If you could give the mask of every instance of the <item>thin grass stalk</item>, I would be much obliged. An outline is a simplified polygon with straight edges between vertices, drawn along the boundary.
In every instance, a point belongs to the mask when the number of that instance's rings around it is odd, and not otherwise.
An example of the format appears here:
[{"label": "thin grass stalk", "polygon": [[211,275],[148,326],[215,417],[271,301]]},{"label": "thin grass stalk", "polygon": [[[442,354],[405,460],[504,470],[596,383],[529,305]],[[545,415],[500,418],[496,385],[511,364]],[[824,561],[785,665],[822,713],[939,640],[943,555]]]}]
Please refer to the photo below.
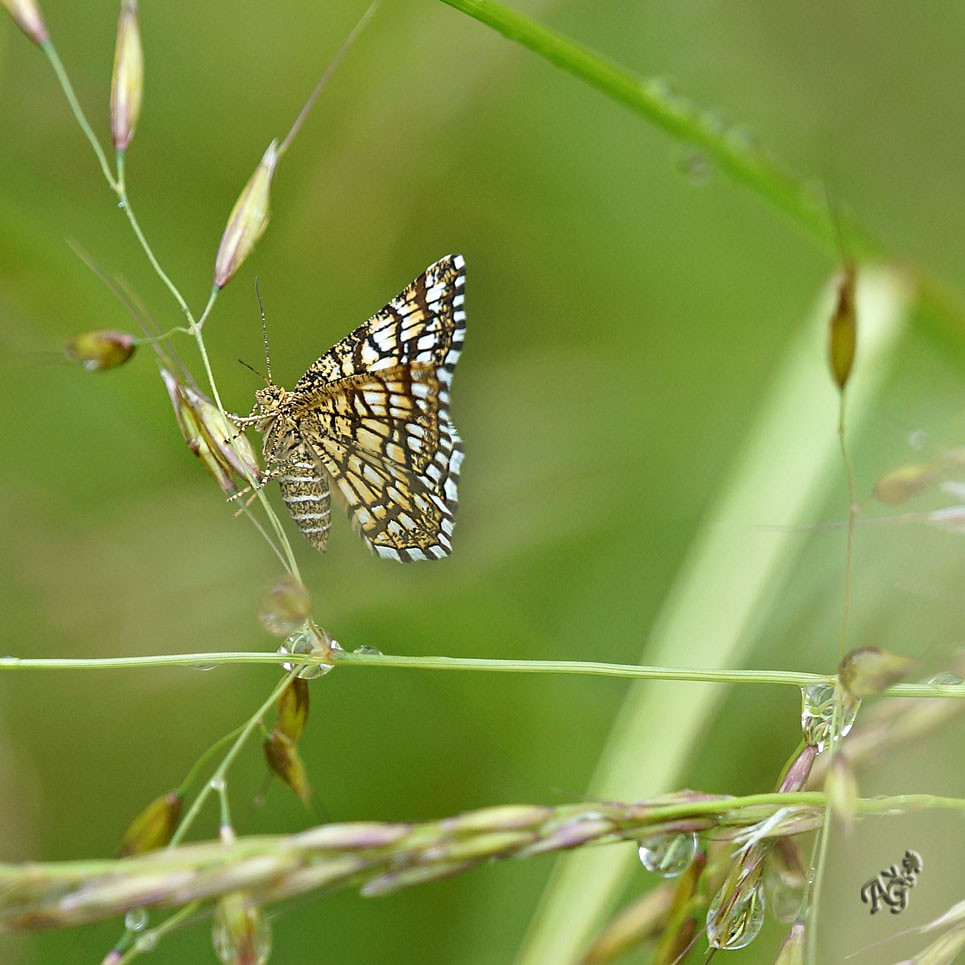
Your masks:
[{"label": "thin grass stalk", "polygon": [[[791,671],[706,669],[618,664],[590,661],[560,661],[484,658],[458,658],[439,656],[398,656],[379,653],[347,652],[336,650],[326,655],[298,654],[299,665],[327,667],[333,665],[358,668],[382,668],[404,670],[457,671],[597,676],[704,683],[770,684],[799,688],[819,684],[834,685],[835,676]],[[291,654],[278,652],[216,651],[129,657],[121,656],[102,658],[24,658],[13,656],[0,656],[0,671],[137,669],[179,666],[191,668],[238,664],[277,665],[292,662]],[[902,683],[891,686],[881,696],[908,698],[932,698],[965,699],[965,685],[922,683]]]}]

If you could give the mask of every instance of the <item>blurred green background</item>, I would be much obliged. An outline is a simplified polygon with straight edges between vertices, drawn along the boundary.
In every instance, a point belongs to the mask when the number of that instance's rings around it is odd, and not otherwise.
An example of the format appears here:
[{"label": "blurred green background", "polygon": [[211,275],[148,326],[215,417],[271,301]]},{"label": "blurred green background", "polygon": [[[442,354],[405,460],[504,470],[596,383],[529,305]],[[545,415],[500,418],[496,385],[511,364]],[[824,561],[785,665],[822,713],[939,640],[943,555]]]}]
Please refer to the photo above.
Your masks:
[{"label": "blurred green background", "polygon": [[[453,415],[467,446],[454,555],[444,562],[403,568],[371,557],[338,514],[325,558],[295,543],[318,618],[347,650],[366,644],[390,653],[636,662],[696,530],[711,509],[785,345],[805,321],[836,261],[754,196],[713,174],[702,184],[683,172],[681,147],[605,97],[439,2],[386,2],[321,98],[276,175],[271,226],[242,274],[225,289],[205,333],[226,405],[246,413],[260,381],[236,359],[261,367],[263,354],[253,279],[259,274],[277,381],[290,387],[307,365],[437,258],[457,250],[468,260],[468,341],[454,384]],[[134,242],[40,52],[0,20],[0,343],[4,454],[0,488],[0,650],[24,656],[79,656],[273,648],[254,617],[257,597],[279,568],[259,536],[227,506],[180,439],[149,349],[118,371],[92,376],[59,361],[62,343],[78,330],[134,324],[67,245],[69,239],[134,286],[165,329],[181,318]],[[965,16],[955,4],[863,1],[809,4],[518,0],[514,6],[645,76],[670,76],[694,101],[751,130],[806,178],[830,176],[835,197],[888,246],[929,267],[957,292],[965,290],[965,206],[962,195]],[[345,669],[312,684],[312,715],[302,748],[316,789],[331,819],[421,820],[495,803],[566,802],[583,792],[628,684],[617,680]],[[283,133],[366,3],[211,1],[201,4],[141,3],[147,74],[144,113],[127,162],[131,200],[164,266],[200,311],[226,215],[268,142]],[[15,673],[0,678],[0,860],[67,859],[114,854],[119,833],[141,805],[180,781],[202,750],[253,712],[278,677],[272,669]],[[496,963],[512,961],[554,862],[545,859],[503,864],[378,901],[343,893],[277,909],[274,962]],[[945,814],[868,823],[831,845],[826,961],[936,915],[964,896],[965,828]],[[964,636],[963,536],[911,526],[883,526],[858,532],[852,642],[907,652],[938,668]],[[860,496],[887,468],[961,445],[962,329],[916,325],[854,451]],[[798,697],[788,687],[732,689],[712,727],[685,756],[685,785],[737,794],[768,790],[798,739]],[[804,533],[793,578],[762,616],[750,666],[828,672],[836,662],[844,556],[840,530]],[[45,18],[83,104],[105,141],[116,5],[45,0]],[[962,793],[960,723],[860,775],[862,793]],[[248,807],[264,769],[255,744],[233,772],[235,818],[241,833],[302,829],[313,819],[277,784],[260,811]],[[3,962],[97,962],[120,930],[112,923],[69,933],[0,937]],[[926,869],[904,917],[870,921],[856,889],[910,846],[922,851]],[[153,963],[213,961],[205,923],[176,934],[150,956]],[[785,927],[771,922],[757,943],[727,961],[771,962]],[[844,518],[843,475],[817,522]],[[922,940],[889,945],[888,960],[912,953]],[[719,520],[740,533],[768,519]],[[179,349],[200,378],[192,344]],[[673,740],[672,720],[652,740]],[[641,870],[633,894],[653,884]],[[216,832],[213,809],[200,834]]]}]

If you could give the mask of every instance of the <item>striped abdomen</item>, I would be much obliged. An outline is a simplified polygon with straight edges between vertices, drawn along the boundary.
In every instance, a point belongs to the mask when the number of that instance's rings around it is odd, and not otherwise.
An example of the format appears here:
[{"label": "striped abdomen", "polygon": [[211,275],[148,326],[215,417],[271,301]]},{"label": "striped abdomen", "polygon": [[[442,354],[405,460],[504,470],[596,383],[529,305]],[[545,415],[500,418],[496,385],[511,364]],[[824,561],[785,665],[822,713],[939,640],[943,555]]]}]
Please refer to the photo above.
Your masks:
[{"label": "striped abdomen", "polygon": [[319,551],[325,552],[330,523],[330,494],[327,476],[319,464],[307,451],[304,443],[289,436],[282,445],[271,446],[273,451],[269,454],[269,442],[276,442],[269,433],[265,439],[265,457],[271,468],[271,476],[278,480],[282,496],[290,514],[303,536]]},{"label": "striped abdomen", "polygon": [[317,464],[307,459],[299,459],[280,466],[278,477],[282,496],[294,521],[305,538],[320,551],[325,552],[330,522],[330,494],[327,480]]}]

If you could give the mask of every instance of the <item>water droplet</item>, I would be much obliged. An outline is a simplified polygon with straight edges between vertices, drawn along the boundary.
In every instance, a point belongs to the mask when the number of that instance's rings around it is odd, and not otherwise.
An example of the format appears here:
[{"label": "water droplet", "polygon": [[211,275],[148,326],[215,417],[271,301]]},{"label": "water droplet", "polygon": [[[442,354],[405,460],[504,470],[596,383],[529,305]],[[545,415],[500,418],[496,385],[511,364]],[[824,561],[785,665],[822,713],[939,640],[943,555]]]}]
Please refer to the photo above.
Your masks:
[{"label": "water droplet", "polygon": [[197,671],[204,672],[210,671],[216,669],[216,665],[214,664],[197,663],[191,665],[192,669]]},{"label": "water droplet", "polygon": [[[819,753],[824,751],[830,738],[834,713],[834,688],[826,684],[818,684],[802,688],[802,708],[801,723],[806,742],[817,746]],[[849,734],[854,722],[860,702],[853,699],[842,707],[838,716],[838,732],[834,738],[835,743]]]},{"label": "water droplet", "polygon": [[715,169],[711,158],[703,151],[697,148],[688,147],[678,153],[676,159],[676,168],[693,184],[699,186],[707,185],[712,179]]},{"label": "water droplet", "polygon": [[958,686],[965,683],[965,679],[961,676],[952,672],[942,672],[933,676],[928,682],[932,684],[944,686]]},{"label": "water droplet", "polygon": [[729,145],[736,151],[744,153],[750,153],[759,150],[759,142],[754,132],[748,127],[741,125],[735,125],[728,130],[726,136]]},{"label": "water droplet", "polygon": [[638,852],[642,864],[647,870],[667,878],[679,876],[687,869],[693,860],[697,850],[697,835],[691,832],[686,833],[662,835],[641,841]]},{"label": "water droplet", "polygon": [[[334,650],[341,649],[335,640],[324,630],[310,624],[291,635],[279,648],[278,652],[283,654],[323,656]],[[313,664],[300,669],[299,676],[305,679],[313,679],[329,672],[332,668],[332,664]],[[296,664],[286,661],[282,666],[287,672],[292,672]]]},{"label": "water droplet", "polygon": [[365,646],[360,646],[352,652],[356,654],[377,655],[383,655],[381,651],[375,647]]},{"label": "water droplet", "polygon": [[217,793],[222,793],[226,788],[226,781],[222,778],[212,778],[209,782],[209,786],[211,790]]},{"label": "water droplet", "polygon": [[762,885],[760,881],[744,895],[734,899],[733,891],[726,894],[726,902],[723,888],[717,893],[708,910],[706,921],[708,942],[712,947],[726,949],[736,949],[745,947],[756,938],[760,931],[764,920],[765,904]]},{"label": "water droplet", "polygon": [[727,132],[731,125],[730,119],[725,111],[718,109],[702,111],[701,118],[704,127],[716,135],[722,135]]},{"label": "water droplet", "polygon": [[134,948],[140,953],[154,951],[158,944],[158,936],[156,932],[151,931],[137,937],[134,943]]},{"label": "water droplet", "polygon": [[795,883],[785,879],[783,875],[776,873],[768,873],[765,881],[766,901],[772,917],[783,923],[789,923],[795,920],[800,909],[803,892],[803,882]]},{"label": "water droplet", "polygon": [[653,77],[645,80],[641,85],[643,92],[656,99],[665,101],[669,101],[677,97],[677,92],[676,83],[671,77]]},{"label": "water droplet", "polygon": [[144,908],[137,908],[131,910],[125,915],[124,920],[125,927],[132,932],[137,932],[141,931],[147,926],[149,919],[148,911]]},{"label": "water droplet", "polygon": [[122,199],[117,202],[117,207],[120,209],[125,209],[126,207],[126,202]]}]

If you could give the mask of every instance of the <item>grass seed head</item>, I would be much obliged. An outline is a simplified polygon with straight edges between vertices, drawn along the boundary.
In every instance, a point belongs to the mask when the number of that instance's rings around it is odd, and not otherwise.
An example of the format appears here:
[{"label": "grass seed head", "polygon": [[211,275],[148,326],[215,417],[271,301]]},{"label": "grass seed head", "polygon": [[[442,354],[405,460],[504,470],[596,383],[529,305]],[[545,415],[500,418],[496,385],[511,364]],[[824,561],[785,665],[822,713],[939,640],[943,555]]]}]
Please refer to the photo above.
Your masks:
[{"label": "grass seed head", "polygon": [[830,364],[833,378],[839,389],[843,390],[849,378],[855,359],[857,335],[857,319],[855,305],[855,285],[856,277],[854,264],[850,262],[845,265],[842,277],[838,285],[835,307],[830,321],[828,339]]},{"label": "grass seed head", "polygon": [[259,599],[258,610],[258,618],[264,628],[274,636],[287,637],[302,628],[311,615],[311,601],[308,593],[302,583],[293,576],[286,575],[265,588]]},{"label": "grass seed head", "polygon": [[312,795],[305,768],[293,740],[288,736],[276,728],[266,738],[264,744],[265,757],[271,771],[287,786],[292,790],[307,807],[310,803]]},{"label": "grass seed head", "polygon": [[294,742],[300,738],[306,722],[309,710],[309,693],[307,680],[300,677],[293,677],[289,685],[283,692],[277,702],[277,712],[276,729]]},{"label": "grass seed head", "polygon": [[131,140],[139,117],[143,93],[143,76],[144,72],[143,55],[137,16],[137,0],[124,0],[119,18],[110,99],[110,117],[113,142],[117,150],[126,150]]},{"label": "grass seed head", "polygon": [[260,471],[255,454],[249,442],[222,414],[216,405],[202,393],[162,367],[161,376],[167,389],[180,431],[192,452],[197,455],[224,493],[232,495],[238,492],[238,480],[259,479]]},{"label": "grass seed head", "polygon": [[804,965],[805,959],[805,924],[801,921],[795,921],[781,946],[776,959],[774,965]]},{"label": "grass seed head", "polygon": [[123,364],[133,355],[135,348],[134,336],[128,333],[111,330],[94,330],[79,334],[70,339],[65,348],[65,353],[69,361],[78,363],[88,371],[104,371],[115,368]]},{"label": "grass seed head", "polygon": [[839,750],[832,760],[825,782],[825,791],[832,816],[837,820],[846,835],[850,835],[857,812],[858,788],[854,770],[846,754]]},{"label": "grass seed head", "polygon": [[121,857],[143,854],[165,847],[171,839],[180,818],[183,801],[180,791],[170,791],[154,800],[137,815],[125,831],[120,844],[119,853]]},{"label": "grass seed head", "polygon": [[943,474],[939,465],[934,461],[897,467],[887,472],[878,479],[873,488],[873,496],[877,501],[890,506],[901,504],[922,492],[932,488],[941,481]]},{"label": "grass seed head", "polygon": [[225,895],[217,902],[212,925],[212,944],[220,962],[224,965],[263,965],[268,961],[272,942],[270,927],[260,907],[247,893],[239,891]]},{"label": "grass seed head", "polygon": [[270,189],[278,157],[276,141],[272,141],[258,166],[241,193],[230,214],[217,252],[214,275],[214,283],[219,289],[224,287],[239,269],[252,251],[266,228],[270,217]]},{"label": "grass seed head", "polygon": [[39,46],[43,45],[50,39],[38,6],[33,0],[0,0],[9,12],[22,31],[34,42]]},{"label": "grass seed head", "polygon": [[847,654],[840,664],[838,674],[841,684],[848,693],[858,699],[871,695],[880,694],[889,687],[903,679],[911,670],[916,662],[911,658],[874,647],[855,649]]}]

